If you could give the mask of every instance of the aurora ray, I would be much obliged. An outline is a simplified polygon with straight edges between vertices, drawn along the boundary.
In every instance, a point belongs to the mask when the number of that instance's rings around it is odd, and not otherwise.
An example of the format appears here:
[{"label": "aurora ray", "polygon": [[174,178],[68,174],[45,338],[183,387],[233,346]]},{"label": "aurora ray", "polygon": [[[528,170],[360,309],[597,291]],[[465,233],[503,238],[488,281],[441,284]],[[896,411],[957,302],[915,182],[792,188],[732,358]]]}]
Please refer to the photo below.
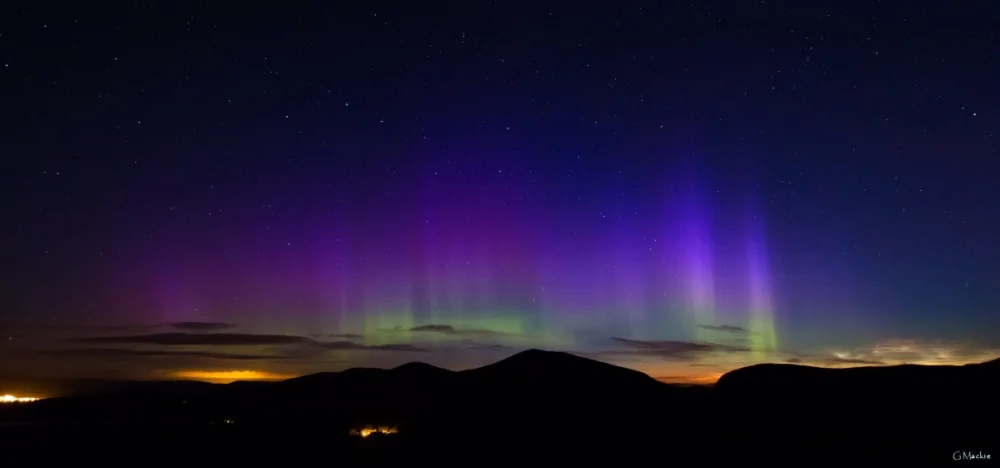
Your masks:
[{"label": "aurora ray", "polygon": [[772,293],[771,276],[764,236],[758,215],[754,214],[749,216],[746,240],[747,277],[749,301],[749,317],[748,324],[750,349],[755,359],[765,360],[773,356],[778,349],[778,344],[774,320]]}]

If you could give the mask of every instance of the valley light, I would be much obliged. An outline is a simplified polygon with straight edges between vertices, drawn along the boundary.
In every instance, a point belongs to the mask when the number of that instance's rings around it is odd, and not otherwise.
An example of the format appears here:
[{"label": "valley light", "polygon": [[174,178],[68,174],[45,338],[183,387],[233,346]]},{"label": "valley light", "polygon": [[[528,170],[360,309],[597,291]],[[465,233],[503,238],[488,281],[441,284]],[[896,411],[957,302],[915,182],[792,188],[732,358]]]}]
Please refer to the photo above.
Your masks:
[{"label": "valley light", "polygon": [[350,431],[350,435],[358,436],[362,438],[366,438],[374,434],[394,434],[398,433],[397,428],[389,426],[366,426],[359,429],[353,429]]},{"label": "valley light", "polygon": [[39,398],[31,397],[17,397],[13,395],[2,395],[0,398],[0,403],[24,403],[33,402],[39,400]]}]

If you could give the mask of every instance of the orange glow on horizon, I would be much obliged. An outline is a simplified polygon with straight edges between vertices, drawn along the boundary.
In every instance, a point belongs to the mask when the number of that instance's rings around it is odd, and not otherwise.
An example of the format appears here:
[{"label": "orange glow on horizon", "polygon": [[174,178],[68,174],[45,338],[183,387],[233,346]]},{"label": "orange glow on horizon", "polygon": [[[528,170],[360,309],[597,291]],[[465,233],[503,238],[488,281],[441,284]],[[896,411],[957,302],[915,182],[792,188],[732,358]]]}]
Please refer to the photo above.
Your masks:
[{"label": "orange glow on horizon", "polygon": [[[832,369],[843,369],[863,367],[877,367],[910,364],[925,366],[958,366],[982,362],[977,360],[956,360],[950,361],[920,360],[911,362],[887,362],[855,363],[848,362],[840,363],[829,363],[805,361],[792,363],[780,363],[794,365]],[[726,372],[711,372],[665,377],[657,377],[655,373],[645,372],[661,382],[668,384],[709,385],[714,385]],[[735,370],[745,366],[735,366],[730,370]],[[747,366],[753,364],[748,362]]]},{"label": "orange glow on horizon", "polygon": [[692,376],[690,380],[691,383],[703,385],[712,384],[716,383],[721,377],[725,373],[715,372],[706,375],[696,376]]},{"label": "orange glow on horizon", "polygon": [[295,377],[294,375],[255,370],[238,370],[218,371],[196,370],[184,370],[174,372],[169,374],[170,377],[178,379],[204,381],[214,383],[229,383],[242,380],[256,381],[263,380],[283,380]]},{"label": "orange glow on horizon", "polygon": [[17,397],[13,395],[0,395],[0,403],[27,403],[37,401],[40,399],[36,397]]},{"label": "orange glow on horizon", "polygon": [[711,372],[713,373],[699,374],[694,374],[686,376],[655,377],[655,374],[651,375],[656,380],[668,384],[704,385],[710,385],[715,384],[724,373],[720,372]]}]

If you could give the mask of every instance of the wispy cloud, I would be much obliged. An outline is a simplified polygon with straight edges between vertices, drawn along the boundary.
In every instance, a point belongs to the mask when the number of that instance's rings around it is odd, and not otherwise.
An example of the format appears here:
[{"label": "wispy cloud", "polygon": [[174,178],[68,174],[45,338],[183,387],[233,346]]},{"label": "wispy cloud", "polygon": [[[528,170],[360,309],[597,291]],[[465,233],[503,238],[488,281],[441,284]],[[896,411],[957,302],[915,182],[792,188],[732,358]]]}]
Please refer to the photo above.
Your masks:
[{"label": "wispy cloud", "polygon": [[107,332],[118,333],[148,333],[164,329],[174,329],[189,332],[201,332],[220,331],[235,328],[235,324],[223,322],[193,321],[182,321],[178,322],[135,324],[137,323],[126,324],[102,325],[56,324],[26,325],[8,324],[0,325],[0,330],[7,330],[47,332],[78,332],[101,333]]},{"label": "wispy cloud", "polygon": [[275,360],[288,359],[288,356],[270,355],[238,354],[231,353],[163,350],[142,350],[107,348],[86,348],[82,349],[75,349],[42,351],[38,354],[81,357],[173,357],[227,360]]},{"label": "wispy cloud", "polygon": [[235,327],[235,325],[230,323],[216,322],[184,321],[186,322],[177,322],[166,324],[170,327],[179,330],[186,331],[199,332],[218,331],[231,329]]},{"label": "wispy cloud", "polygon": [[392,351],[424,352],[429,351],[429,349],[407,344],[364,345],[349,341],[336,341],[334,342],[316,342],[315,345],[325,349],[336,350],[369,350]]},{"label": "wispy cloud", "polygon": [[[97,331],[108,332],[127,332],[136,333],[149,332],[163,327],[165,324],[119,324],[109,326],[97,327]],[[77,329],[82,331],[89,329],[86,327],[78,327]]]},{"label": "wispy cloud", "polygon": [[450,325],[432,324],[416,326],[409,329],[409,331],[418,332],[431,332],[452,334],[456,331],[454,327]]},{"label": "wispy cloud", "polygon": [[516,348],[503,344],[493,343],[484,343],[469,339],[464,339],[459,342],[460,345],[464,347],[464,349],[479,351],[508,351]]},{"label": "wispy cloud", "polygon": [[337,339],[358,340],[363,339],[365,335],[354,333],[334,333],[330,334],[326,333],[317,333],[308,335],[312,338],[317,339],[332,338]]},{"label": "wispy cloud", "polygon": [[258,334],[226,333],[160,333],[156,334],[72,338],[66,341],[78,343],[106,343],[129,344],[164,345],[172,346],[179,345],[228,346],[251,345],[257,345],[310,344],[314,341],[305,337],[290,335]]},{"label": "wispy cloud", "polygon": [[440,333],[439,334],[470,336],[496,336],[504,334],[498,331],[482,329],[458,328],[452,325],[444,324],[427,324],[410,328],[408,331],[413,332]]},{"label": "wispy cloud", "polygon": [[802,357],[804,362],[814,362],[818,356],[822,362],[832,365],[870,364],[924,364],[933,365],[937,364],[956,365],[987,361],[1000,356],[1000,349],[959,341],[929,340],[913,340],[891,339],[867,346],[847,349],[832,349],[818,355]]},{"label": "wispy cloud", "polygon": [[886,363],[879,360],[873,360],[858,358],[847,358],[833,357],[821,360],[821,362],[830,365],[882,365]]},{"label": "wispy cloud", "polygon": [[0,324],[0,331],[7,332],[43,333],[50,332],[87,332],[91,333],[112,332],[124,332],[137,333],[150,332],[163,327],[165,324],[127,324],[105,325],[100,326],[92,325],[68,324],[11,324]]},{"label": "wispy cloud", "polygon": [[[913,364],[947,364],[956,365],[988,361],[1000,355],[1000,349],[980,346],[972,343],[922,340],[887,340],[865,347],[802,351],[798,350],[770,350],[765,352],[769,360],[774,359],[782,362],[825,367],[838,367]],[[615,337],[611,340],[620,348],[601,352],[607,356],[634,356],[659,358],[665,360],[712,363],[724,361],[729,365],[748,365],[762,361],[751,355],[749,346],[737,340],[720,339],[715,342],[701,342],[658,340],[639,340]],[[734,334],[742,333],[740,327],[712,325],[713,329],[721,327],[725,331]]]},{"label": "wispy cloud", "polygon": [[146,345],[177,346],[275,346],[296,345],[329,350],[362,350],[385,351],[426,351],[426,349],[407,344],[392,344],[370,345],[361,344],[351,341],[341,341],[325,342],[306,337],[293,335],[226,333],[160,333],[156,334],[88,337],[84,338],[72,338],[65,341],[76,343],[127,344]]},{"label": "wispy cloud", "polygon": [[683,360],[695,360],[710,355],[720,353],[739,353],[750,352],[749,348],[743,346],[715,343],[694,342],[666,340],[638,340],[615,337],[611,337],[612,341],[624,347],[624,350],[609,351],[608,353],[634,354],[661,357],[666,359]]},{"label": "wispy cloud", "polygon": [[790,352],[784,362],[789,363],[829,367],[917,364],[928,365],[958,365],[988,361],[1000,355],[1000,349],[963,342],[931,340],[910,340],[892,339],[866,346],[847,348],[837,348],[807,352]]},{"label": "wispy cloud", "polygon": [[730,333],[741,334],[746,334],[750,332],[747,329],[743,327],[731,325],[714,325],[702,324],[697,327],[704,329]]}]

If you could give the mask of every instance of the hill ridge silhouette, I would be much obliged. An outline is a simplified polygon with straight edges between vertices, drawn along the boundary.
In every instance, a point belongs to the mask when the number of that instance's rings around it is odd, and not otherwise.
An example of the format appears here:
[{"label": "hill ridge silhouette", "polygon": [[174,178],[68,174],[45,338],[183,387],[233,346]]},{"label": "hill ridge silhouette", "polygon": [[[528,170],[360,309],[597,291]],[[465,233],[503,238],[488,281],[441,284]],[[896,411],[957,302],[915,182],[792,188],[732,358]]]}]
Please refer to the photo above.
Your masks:
[{"label": "hill ridge silhouette", "polygon": [[[568,353],[530,349],[475,369],[456,372],[415,361],[389,369],[359,368],[311,374],[276,382],[184,385],[167,382],[135,391],[52,399],[0,409],[0,426],[14,424],[21,435],[30,424],[47,431],[31,440],[51,442],[59,434],[74,434],[68,444],[88,440],[97,448],[106,440],[135,440],[138,448],[155,433],[214,453],[227,463],[242,455],[247,463],[291,464],[288,457],[326,454],[332,445],[339,454],[366,454],[373,457],[402,456],[395,464],[422,457],[437,466],[471,466],[498,459],[508,464],[549,453],[562,463],[592,463],[596,460],[628,465],[652,460],[682,465],[705,462],[706,457],[733,463],[773,456],[774,440],[822,453],[823,460],[849,464],[859,459],[899,463],[946,457],[961,448],[989,450],[987,434],[978,432],[981,420],[1000,416],[995,396],[1000,394],[998,360],[965,366],[893,366],[835,369],[786,364],[757,364],[725,373],[715,386],[673,386],[636,371]],[[362,443],[348,433],[360,427],[393,427],[397,434]],[[884,434],[889,421],[893,437]]]}]

